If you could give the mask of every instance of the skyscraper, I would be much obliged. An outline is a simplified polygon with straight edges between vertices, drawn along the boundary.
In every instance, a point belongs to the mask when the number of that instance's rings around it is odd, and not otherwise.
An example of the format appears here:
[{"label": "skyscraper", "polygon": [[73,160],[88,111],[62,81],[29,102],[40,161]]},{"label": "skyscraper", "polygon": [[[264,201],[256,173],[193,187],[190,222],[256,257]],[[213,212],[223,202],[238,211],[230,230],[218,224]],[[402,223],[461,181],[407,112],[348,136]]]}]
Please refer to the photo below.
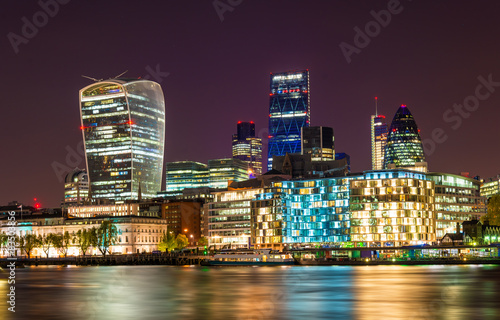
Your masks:
[{"label": "skyscraper", "polygon": [[334,135],[333,128],[329,127],[317,126],[312,127],[301,127],[302,147],[302,154],[306,154],[311,153],[311,161],[324,161],[335,160]]},{"label": "skyscraper", "polygon": [[256,175],[262,174],[262,142],[261,138],[255,137],[255,125],[253,121],[249,122],[243,122],[239,121],[237,124],[237,133],[233,135],[232,146],[232,154],[233,158],[242,160],[248,163],[251,174]]},{"label": "skyscraper", "polygon": [[310,121],[309,70],[292,71],[281,73],[271,74],[270,81],[269,133],[268,148],[268,158],[267,162],[268,170],[272,169],[272,157],[284,155],[287,153],[301,153],[301,128],[310,126]]},{"label": "skyscraper", "polygon": [[81,126],[85,147],[87,170],[89,177],[91,198],[95,200],[100,199],[106,199],[122,202],[129,199],[137,199],[141,190],[142,197],[153,197],[161,188],[163,159],[164,153],[165,109],[163,93],[159,84],[152,81],[133,79],[118,78],[98,82],[90,85],[80,90],[80,104]]},{"label": "skyscraper", "polygon": [[385,150],[384,161],[384,169],[404,168],[426,172],[427,168],[422,142],[419,134],[419,130],[413,116],[406,105],[401,105],[395,115],[390,126]]},{"label": "skyscraper", "polygon": [[384,158],[385,148],[387,140],[388,128],[385,122],[385,116],[378,114],[377,103],[379,98],[375,97],[375,104],[376,110],[375,115],[371,115],[371,141],[372,163],[372,170],[382,170],[384,166]]}]

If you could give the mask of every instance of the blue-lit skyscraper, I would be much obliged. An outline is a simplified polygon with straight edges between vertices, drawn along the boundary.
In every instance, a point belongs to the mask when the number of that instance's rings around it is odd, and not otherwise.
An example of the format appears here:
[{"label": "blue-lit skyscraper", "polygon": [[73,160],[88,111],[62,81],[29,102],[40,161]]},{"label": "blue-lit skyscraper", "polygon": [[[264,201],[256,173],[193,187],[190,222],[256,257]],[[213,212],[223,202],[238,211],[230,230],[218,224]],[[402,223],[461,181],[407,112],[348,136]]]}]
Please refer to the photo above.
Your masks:
[{"label": "blue-lit skyscraper", "polygon": [[153,197],[161,189],[164,148],[165,116],[165,107],[163,93],[159,84],[152,81],[120,78],[107,80],[95,83],[80,90],[80,106],[82,135],[84,140],[88,174],[90,183],[90,192],[92,199],[107,199],[119,202],[130,199],[137,199],[140,192],[143,197]]},{"label": "blue-lit skyscraper", "polygon": [[301,128],[310,126],[309,70],[302,71],[293,71],[271,74],[270,81],[269,133],[268,148],[268,170],[272,170],[272,157],[285,155],[287,153],[301,153]]}]

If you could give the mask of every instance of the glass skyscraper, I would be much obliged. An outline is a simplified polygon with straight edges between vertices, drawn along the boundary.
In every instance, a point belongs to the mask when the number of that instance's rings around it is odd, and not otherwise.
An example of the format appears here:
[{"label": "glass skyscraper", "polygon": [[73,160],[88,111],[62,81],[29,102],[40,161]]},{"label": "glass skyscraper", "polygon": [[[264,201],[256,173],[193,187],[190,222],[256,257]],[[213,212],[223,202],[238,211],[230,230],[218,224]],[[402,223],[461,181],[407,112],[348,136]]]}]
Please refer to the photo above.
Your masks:
[{"label": "glass skyscraper", "polygon": [[159,84],[149,80],[117,78],[98,82],[90,85],[80,90],[80,106],[82,135],[84,140],[87,165],[87,170],[89,177],[91,198],[95,200],[106,199],[121,202],[130,199],[137,199],[140,192],[143,197],[154,197],[161,188],[164,150],[165,108],[163,92]]},{"label": "glass skyscraper", "polygon": [[270,81],[269,133],[268,148],[268,158],[267,162],[268,170],[272,170],[272,157],[285,155],[287,153],[301,153],[301,128],[310,126],[309,70],[302,71],[292,71],[281,73],[271,74]]},{"label": "glass skyscraper", "polygon": [[388,130],[387,125],[385,122],[385,116],[376,114],[371,116],[371,141],[372,163],[372,170],[382,170],[384,166],[384,158],[385,148],[387,140]]},{"label": "glass skyscraper", "polygon": [[384,161],[384,169],[404,168],[422,171],[426,171],[427,167],[424,154],[423,147],[418,128],[413,116],[410,111],[405,105],[401,105],[395,115],[390,126],[385,150]]},{"label": "glass skyscraper", "polygon": [[237,133],[233,135],[232,144],[232,157],[247,162],[251,175],[258,175],[262,174],[262,139],[255,136],[255,125],[253,121],[247,122],[243,122],[239,121],[237,124]]},{"label": "glass skyscraper", "polygon": [[324,161],[335,160],[334,135],[333,128],[320,126],[313,127],[301,127],[302,145],[302,154],[311,154],[311,161]]}]

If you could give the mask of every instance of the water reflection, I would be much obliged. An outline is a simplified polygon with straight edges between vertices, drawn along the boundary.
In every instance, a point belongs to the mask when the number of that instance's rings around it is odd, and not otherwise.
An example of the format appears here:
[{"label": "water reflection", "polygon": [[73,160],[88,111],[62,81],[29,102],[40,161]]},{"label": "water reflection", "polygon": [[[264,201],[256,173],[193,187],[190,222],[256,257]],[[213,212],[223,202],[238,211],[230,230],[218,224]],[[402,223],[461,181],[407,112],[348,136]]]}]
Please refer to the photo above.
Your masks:
[{"label": "water reflection", "polygon": [[[118,266],[114,267],[33,267],[17,270],[16,292],[17,304],[15,318],[7,309],[6,303],[0,310],[0,319],[223,319],[496,319],[500,317],[500,307],[498,303],[500,296],[500,268],[495,266],[369,266],[349,267],[345,266],[289,267],[233,267],[223,268],[156,266]],[[5,297],[8,287],[4,271],[0,283],[0,294]]]}]

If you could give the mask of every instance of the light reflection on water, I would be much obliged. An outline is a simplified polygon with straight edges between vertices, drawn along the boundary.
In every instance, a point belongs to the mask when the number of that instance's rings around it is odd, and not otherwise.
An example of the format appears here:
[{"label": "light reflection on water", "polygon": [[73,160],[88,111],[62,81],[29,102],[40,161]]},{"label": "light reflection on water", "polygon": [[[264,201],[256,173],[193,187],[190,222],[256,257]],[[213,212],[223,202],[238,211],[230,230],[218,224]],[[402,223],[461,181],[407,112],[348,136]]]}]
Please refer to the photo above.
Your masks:
[{"label": "light reflection on water", "polygon": [[[380,266],[244,267],[215,267],[133,266],[114,266],[110,267],[32,267],[16,270],[16,313],[14,318],[8,310],[5,302],[0,310],[0,319],[222,319],[494,319],[500,318],[500,267],[494,266]],[[6,274],[2,271],[0,281],[0,295],[6,298],[7,290]]]}]

